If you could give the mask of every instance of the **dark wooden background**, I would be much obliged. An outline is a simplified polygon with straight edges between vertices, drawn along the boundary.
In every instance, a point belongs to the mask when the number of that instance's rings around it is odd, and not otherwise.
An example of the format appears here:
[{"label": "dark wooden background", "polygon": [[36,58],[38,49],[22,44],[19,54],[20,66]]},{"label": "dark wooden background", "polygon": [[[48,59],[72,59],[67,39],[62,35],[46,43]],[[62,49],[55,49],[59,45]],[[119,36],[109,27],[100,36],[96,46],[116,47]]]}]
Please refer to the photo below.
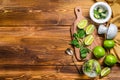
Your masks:
[{"label": "dark wooden background", "polygon": [[[87,79],[93,80],[84,75],[79,75],[71,59],[71,56],[68,56],[65,52],[66,48],[70,47],[69,43],[71,39],[70,36],[70,30],[69,32],[70,27],[75,19],[74,10],[75,6],[81,6],[81,7],[83,11],[83,15],[88,18],[89,18],[89,10],[90,6],[95,2],[91,0],[0,0],[0,80],[89,80]],[[120,80],[120,66],[119,64],[112,68],[112,71],[110,75],[99,80],[102,80]],[[79,62],[79,68],[82,64],[82,62]],[[110,79],[109,76],[112,78]]]}]

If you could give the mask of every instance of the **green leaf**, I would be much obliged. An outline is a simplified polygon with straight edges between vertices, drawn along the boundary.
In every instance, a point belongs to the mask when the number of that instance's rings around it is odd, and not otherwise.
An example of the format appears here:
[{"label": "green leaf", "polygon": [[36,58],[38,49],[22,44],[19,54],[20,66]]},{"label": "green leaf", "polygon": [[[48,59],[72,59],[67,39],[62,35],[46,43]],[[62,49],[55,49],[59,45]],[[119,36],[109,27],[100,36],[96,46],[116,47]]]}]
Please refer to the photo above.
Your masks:
[{"label": "green leaf", "polygon": [[94,10],[94,12],[95,14],[99,14],[97,10]]},{"label": "green leaf", "polygon": [[78,48],[80,47],[78,40],[74,39],[71,41],[71,45],[72,45]]},{"label": "green leaf", "polygon": [[87,54],[87,52],[88,54],[90,50],[88,48],[84,47],[82,48],[80,48],[80,52],[81,58],[86,58]]},{"label": "green leaf", "polygon": [[86,72],[91,72],[93,64],[93,62],[90,62],[86,63]]},{"label": "green leaf", "polygon": [[71,42],[72,45],[77,45],[78,43],[79,42],[75,39],[74,38]]},{"label": "green leaf", "polygon": [[73,36],[74,37],[77,39],[78,38],[78,34],[76,33],[74,33]]},{"label": "green leaf", "polygon": [[78,34],[78,38],[83,38],[87,35],[86,34],[85,30],[81,29],[78,29],[77,34]]},{"label": "green leaf", "polygon": [[85,53],[86,54],[81,54],[81,58],[86,58],[87,54]]},{"label": "green leaf", "polygon": [[88,53],[89,53],[89,49],[84,47],[85,48],[81,48],[80,51],[81,54]]},{"label": "green leaf", "polygon": [[78,44],[74,46],[77,48],[80,48],[80,45]]}]

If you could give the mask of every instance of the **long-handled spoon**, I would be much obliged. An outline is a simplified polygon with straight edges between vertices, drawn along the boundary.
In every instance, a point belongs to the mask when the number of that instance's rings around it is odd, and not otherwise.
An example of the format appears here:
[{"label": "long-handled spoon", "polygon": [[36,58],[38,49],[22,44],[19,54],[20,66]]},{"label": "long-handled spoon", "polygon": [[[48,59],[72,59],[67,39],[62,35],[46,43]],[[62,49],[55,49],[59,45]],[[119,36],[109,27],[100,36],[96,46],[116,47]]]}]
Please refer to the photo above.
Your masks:
[{"label": "long-handled spoon", "polygon": [[79,69],[74,60],[74,55],[73,51],[69,48],[67,48],[65,52],[69,55],[70,55],[75,66],[79,74],[82,74],[82,71]]}]

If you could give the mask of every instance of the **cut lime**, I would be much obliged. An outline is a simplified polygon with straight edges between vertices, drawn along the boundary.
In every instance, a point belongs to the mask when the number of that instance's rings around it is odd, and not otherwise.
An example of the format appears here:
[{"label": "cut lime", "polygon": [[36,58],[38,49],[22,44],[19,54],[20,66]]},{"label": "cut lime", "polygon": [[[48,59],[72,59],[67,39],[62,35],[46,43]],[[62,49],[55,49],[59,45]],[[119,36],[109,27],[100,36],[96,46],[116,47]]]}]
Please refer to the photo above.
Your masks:
[{"label": "cut lime", "polygon": [[86,37],[84,41],[85,45],[91,45],[94,40],[94,39],[93,35],[90,35]]},{"label": "cut lime", "polygon": [[103,77],[109,74],[110,72],[110,68],[108,67],[104,67],[106,68],[102,69],[101,73],[101,77]]},{"label": "cut lime", "polygon": [[97,74],[100,74],[101,72],[101,66],[99,66],[98,67],[99,63],[95,63],[97,64],[93,64],[97,67],[95,69]]},{"label": "cut lime", "polygon": [[88,22],[86,19],[84,19],[80,21],[77,25],[79,29],[83,29],[87,26]]},{"label": "cut lime", "polygon": [[86,27],[86,34],[90,34],[93,33],[94,29],[95,31],[95,26],[92,24],[90,24],[90,25]]}]

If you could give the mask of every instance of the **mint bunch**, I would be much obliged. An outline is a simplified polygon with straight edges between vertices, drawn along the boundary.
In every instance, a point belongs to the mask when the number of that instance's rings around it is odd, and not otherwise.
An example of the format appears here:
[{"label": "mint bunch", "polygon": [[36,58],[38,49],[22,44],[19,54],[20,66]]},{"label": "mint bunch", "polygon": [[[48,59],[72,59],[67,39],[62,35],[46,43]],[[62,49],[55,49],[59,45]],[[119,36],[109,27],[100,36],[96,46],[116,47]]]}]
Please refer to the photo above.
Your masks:
[{"label": "mint bunch", "polygon": [[75,32],[73,35],[74,39],[71,41],[71,45],[75,46],[75,47],[80,49],[79,53],[80,52],[81,59],[82,58],[83,59],[87,57],[87,53],[91,52],[90,51],[86,46],[83,41],[83,37],[84,39],[86,37],[86,33],[84,29],[78,29],[76,34]]}]

